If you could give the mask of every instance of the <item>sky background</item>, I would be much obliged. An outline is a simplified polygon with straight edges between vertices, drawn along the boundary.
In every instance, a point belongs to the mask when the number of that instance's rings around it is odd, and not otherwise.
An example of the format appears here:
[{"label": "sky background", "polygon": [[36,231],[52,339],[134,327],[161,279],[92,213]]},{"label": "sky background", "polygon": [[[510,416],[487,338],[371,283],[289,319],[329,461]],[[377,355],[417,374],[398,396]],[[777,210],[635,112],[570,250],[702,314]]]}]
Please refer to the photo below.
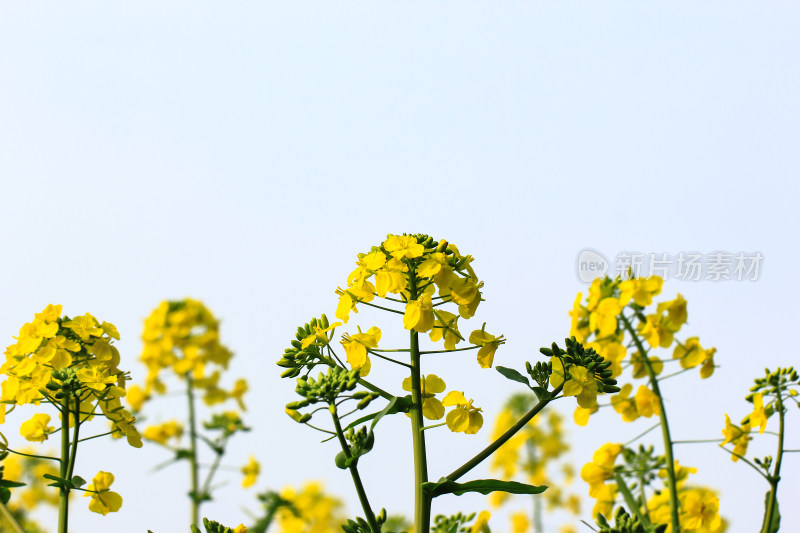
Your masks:
[{"label": "sky background", "polygon": [[[318,479],[360,513],[348,476],[333,465],[334,446],[285,416],[282,405],[294,399],[293,386],[274,364],[300,324],[336,307],[335,287],[344,284],[357,255],[392,233],[421,232],[449,240],[474,257],[486,299],[472,323],[508,337],[494,364],[520,368],[544,346],[569,334],[568,310],[582,285],[576,275],[576,255],[588,246],[604,253],[760,252],[764,258],[758,281],[666,281],[664,299],[680,291],[689,301],[689,321],[680,334],[718,348],[715,376],[702,382],[694,372],[666,382],[663,387],[675,439],[718,439],[727,412],[735,421],[751,411],[743,396],[764,367],[797,364],[795,291],[800,254],[797,243],[800,122],[800,6],[789,2],[386,2],[1,2],[0,6],[0,333],[7,346],[23,324],[52,301],[72,315],[88,312],[119,327],[124,366],[139,383],[146,373],[138,358],[143,320],[162,299],[200,298],[222,321],[221,338],[236,354],[227,379],[248,376],[251,433],[235,440],[225,462],[237,468],[253,452],[263,464],[257,491]],[[182,464],[152,475],[149,468],[170,456],[154,445],[136,451],[120,442],[94,440],[81,449],[77,472],[88,479],[101,469],[114,472],[123,510],[104,518],[86,510],[86,499],[73,501],[71,531],[188,531],[187,471]],[[443,429],[429,435],[431,478],[448,473],[486,444],[494,415],[515,387],[466,352],[431,361],[429,368],[483,407],[487,425],[475,436],[453,435]],[[679,446],[680,463],[698,467],[697,482],[717,489],[732,532],[758,530],[767,485],[757,474],[711,444]],[[412,515],[408,421],[398,415],[379,427],[376,451],[361,462],[374,506]],[[615,413],[600,413],[586,429],[567,424],[578,469],[603,442],[625,442],[653,423],[623,424]],[[240,476],[228,472],[229,482],[202,514],[230,525],[248,521],[241,508],[258,509],[253,492],[239,490]],[[785,524],[800,523],[791,495],[800,493],[796,453],[785,459],[780,501]],[[483,497],[437,499],[433,512],[481,510]],[[382,347],[405,340],[400,323],[386,323]],[[791,411],[787,448],[800,449],[797,412]],[[762,455],[774,453],[774,437],[760,435],[750,447]],[[30,412],[10,415],[3,431],[11,439]],[[350,325],[368,326],[386,319],[364,309]],[[153,404],[153,420],[169,418],[173,403]],[[507,531],[506,511],[498,511],[490,524]],[[547,519],[548,531],[555,531],[562,518]],[[376,378],[402,379],[376,368]]]}]

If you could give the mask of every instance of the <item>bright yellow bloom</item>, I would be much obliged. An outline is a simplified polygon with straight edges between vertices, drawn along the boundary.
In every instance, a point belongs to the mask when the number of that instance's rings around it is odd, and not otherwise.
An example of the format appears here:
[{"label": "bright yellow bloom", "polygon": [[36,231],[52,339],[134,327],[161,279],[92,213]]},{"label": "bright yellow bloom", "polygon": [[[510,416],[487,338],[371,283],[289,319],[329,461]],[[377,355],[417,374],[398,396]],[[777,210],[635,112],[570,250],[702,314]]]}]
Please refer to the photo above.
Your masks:
[{"label": "bright yellow bloom", "polygon": [[617,490],[616,484],[602,484],[593,497],[597,500],[592,511],[592,515],[594,518],[598,514],[602,514],[605,516],[610,517],[615,503]]},{"label": "bright yellow bloom", "polygon": [[746,455],[748,445],[752,438],[749,434],[750,430],[750,424],[746,423],[739,427],[732,424],[729,415],[725,414],[725,427],[722,432],[725,439],[720,446],[730,443],[734,444],[733,454],[731,458],[733,462],[737,462],[741,456]]},{"label": "bright yellow bloom", "polygon": [[248,529],[247,527],[242,524],[239,524],[233,531],[233,533],[247,533]]},{"label": "bright yellow bloom", "polygon": [[29,420],[21,424],[20,433],[26,440],[33,442],[42,442],[46,440],[49,434],[53,432],[55,428],[47,425],[51,419],[50,415],[42,413],[37,413]]},{"label": "bright yellow bloom", "polygon": [[597,336],[601,338],[612,335],[617,329],[617,317],[621,312],[623,307],[618,299],[611,297],[607,297],[600,301],[595,310],[591,312],[589,319],[589,329],[592,331],[597,331]]},{"label": "bright yellow bloom", "polygon": [[418,275],[423,278],[430,278],[439,273],[444,265],[446,265],[446,257],[444,253],[440,252],[436,252],[428,255],[428,256],[419,266],[417,270]]},{"label": "bright yellow bloom", "polygon": [[754,408],[753,412],[747,417],[748,422],[751,427],[759,426],[759,432],[760,434],[764,432],[766,428],[768,416],[764,408],[763,399],[763,394],[761,393],[754,394],[752,399]]},{"label": "bright yellow bloom", "polygon": [[[434,395],[442,392],[446,389],[446,385],[444,381],[436,375],[431,374],[426,376],[421,380],[422,406],[423,416],[430,420],[438,420],[443,417],[445,411],[442,402],[435,398]],[[402,383],[403,390],[412,391],[412,379],[409,375]]]},{"label": "bright yellow bloom", "polygon": [[169,440],[173,438],[179,439],[181,437],[183,430],[183,426],[175,420],[171,420],[161,424],[148,426],[144,431],[142,435],[144,438],[158,443],[164,445],[166,445]]},{"label": "bright yellow bloom", "polygon": [[414,258],[422,256],[424,252],[424,247],[418,243],[416,237],[408,235],[401,236],[389,235],[383,244],[384,249],[394,258],[399,260],[405,258]]},{"label": "bright yellow bloom", "polygon": [[425,293],[416,300],[410,301],[406,305],[403,321],[405,329],[410,330],[414,330],[421,333],[429,331],[433,327],[435,318],[434,315],[432,301],[430,294]]},{"label": "bright yellow bloom", "polygon": [[649,417],[660,414],[660,406],[659,397],[647,387],[642,384],[637,391],[635,398],[636,409],[641,416],[645,417]]},{"label": "bright yellow bloom", "polygon": [[100,471],[93,479],[91,484],[87,488],[87,492],[84,493],[84,497],[92,497],[89,506],[89,510],[106,516],[110,512],[116,512],[122,507],[122,497],[117,493],[109,490],[109,488],[114,481],[114,477],[111,473]]},{"label": "bright yellow bloom", "polygon": [[472,406],[472,400],[467,401],[463,393],[458,391],[452,391],[447,394],[441,404],[446,407],[455,406],[447,415],[446,422],[449,429],[454,432],[463,432],[467,434],[475,434],[482,426],[483,422],[483,418],[480,413],[481,409]]},{"label": "bright yellow bloom", "polygon": [[530,527],[530,522],[525,512],[516,512],[511,515],[511,533],[527,533]]},{"label": "bright yellow bloom", "polygon": [[635,398],[630,397],[633,387],[629,382],[622,387],[619,393],[611,397],[611,403],[615,411],[621,414],[624,422],[631,422],[639,418],[639,412],[638,412]]},{"label": "bright yellow bloom", "polygon": [[249,390],[248,384],[246,380],[242,378],[235,380],[233,389],[230,391],[229,396],[234,399],[239,407],[242,411],[246,411],[246,407],[243,400],[244,394]]},{"label": "bright yellow bloom", "polygon": [[[641,378],[649,376],[647,370],[644,360],[644,358],[640,352],[636,352],[631,356],[632,364],[632,372],[634,378]],[[663,370],[663,361],[656,356],[650,356],[648,359],[653,372],[657,377]]]},{"label": "bright yellow bloom", "polygon": [[598,390],[598,384],[593,373],[588,371],[586,368],[574,365],[570,367],[569,372],[571,379],[566,382],[563,389],[563,396],[577,396],[578,405],[589,410],[597,403],[596,399]]},{"label": "bright yellow bloom", "polygon": [[347,324],[349,320],[349,314],[351,310],[356,313],[358,312],[356,308],[356,301],[346,292],[339,288],[338,287],[335,293],[341,295],[335,312],[335,316],[343,321],[344,324]]},{"label": "bright yellow bloom", "polygon": [[596,405],[592,408],[587,409],[579,406],[577,406],[573,414],[573,419],[576,424],[580,426],[586,426],[588,423],[591,414],[597,411],[600,408]]},{"label": "bright yellow bloom", "polygon": [[[700,344],[698,337],[691,337],[686,340],[684,344],[678,344],[673,351],[673,359],[680,359],[681,367],[685,369],[696,367],[705,361],[708,357],[707,350],[704,350]],[[711,355],[713,358],[713,351]]]},{"label": "bright yellow bloom", "polygon": [[688,531],[704,528],[710,532],[714,532],[719,531],[722,527],[722,520],[719,514],[719,499],[711,491],[702,489],[692,489],[680,495],[680,506],[681,510],[680,521],[682,528]]},{"label": "bright yellow bloom", "polygon": [[381,298],[386,297],[387,293],[399,294],[406,290],[408,266],[400,260],[391,258],[382,269],[376,272],[375,279],[376,292]]},{"label": "bright yellow bloom", "polygon": [[582,293],[578,293],[574,302],[573,308],[569,313],[571,320],[570,336],[575,336],[579,342],[585,342],[590,333],[589,322],[589,315],[587,310],[581,305],[582,297],[583,297]]},{"label": "bright yellow bloom", "polygon": [[358,326],[358,333],[351,335],[345,334],[342,339],[341,343],[345,350],[348,362],[355,369],[361,369],[361,375],[365,377],[369,373],[371,366],[367,350],[377,348],[379,342],[381,337],[381,330],[377,327],[373,326],[364,334]]},{"label": "bright yellow bloom", "polygon": [[247,465],[242,467],[241,471],[244,476],[242,483],[242,488],[247,488],[255,484],[258,476],[260,472],[260,465],[253,455],[250,455]]},{"label": "bright yellow bloom", "polygon": [[431,341],[436,342],[444,338],[444,345],[446,350],[454,350],[456,345],[463,339],[458,330],[457,324],[458,316],[452,313],[445,311],[434,310],[434,314],[436,318],[434,325],[429,334]]},{"label": "bright yellow bloom", "polygon": [[652,297],[660,294],[663,283],[663,279],[658,276],[652,276],[647,278],[636,278],[624,281],[619,284],[620,294],[620,303],[625,306],[633,299],[636,304],[642,307],[645,307],[652,304]]},{"label": "bright yellow bloom", "polygon": [[639,325],[638,329],[641,336],[653,347],[661,347],[665,348],[670,346],[674,339],[674,331],[671,327],[668,321],[663,314],[651,314],[646,317],[646,322]]},{"label": "bright yellow bloom", "polygon": [[499,345],[506,343],[503,334],[498,337],[490,334],[483,329],[473,331],[469,338],[469,342],[475,345],[481,346],[478,352],[477,358],[480,366],[483,368],[489,368],[492,366],[495,353]]},{"label": "bright yellow bloom", "polygon": [[488,522],[491,516],[489,512],[484,510],[480,512],[476,520],[471,529],[471,533],[490,533],[490,529],[488,525]]},{"label": "bright yellow bloom", "polygon": [[90,341],[92,337],[98,337],[102,336],[104,332],[95,318],[88,313],[85,315],[76,317],[70,321],[62,322],[61,326],[71,329],[85,342]]},{"label": "bright yellow bloom", "polygon": [[678,293],[676,299],[669,301],[659,303],[657,307],[657,313],[661,314],[665,309],[668,314],[667,318],[672,330],[677,332],[683,324],[685,324],[688,318],[687,309],[687,302],[680,293]]}]

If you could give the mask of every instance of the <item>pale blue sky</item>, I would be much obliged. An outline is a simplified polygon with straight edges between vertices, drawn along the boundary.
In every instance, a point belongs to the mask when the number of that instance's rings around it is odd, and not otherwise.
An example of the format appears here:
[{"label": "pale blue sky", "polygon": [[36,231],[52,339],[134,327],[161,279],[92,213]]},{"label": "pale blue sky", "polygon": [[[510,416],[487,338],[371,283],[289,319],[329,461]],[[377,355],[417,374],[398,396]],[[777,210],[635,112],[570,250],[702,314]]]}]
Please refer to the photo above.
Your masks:
[{"label": "pale blue sky", "polygon": [[[278,379],[277,359],[299,323],[336,307],[334,288],[344,283],[356,256],[392,232],[423,232],[449,240],[476,257],[475,268],[487,284],[478,318],[510,340],[497,354],[496,364],[519,367],[541,347],[568,334],[567,311],[581,288],[573,266],[577,252],[588,245],[612,257],[618,252],[760,251],[765,258],[759,282],[667,282],[665,296],[680,291],[691,302],[687,332],[718,348],[719,369],[708,383],[687,375],[664,384],[677,439],[719,437],[726,411],[736,420],[748,412],[743,394],[764,366],[798,363],[794,347],[798,224],[800,9],[795,3],[705,2],[652,3],[616,2],[142,2],[18,3],[0,2],[0,333],[9,345],[20,326],[48,303],[62,303],[67,314],[91,313],[118,326],[126,366],[141,381],[144,368],[136,361],[143,318],[164,298],[199,297],[223,320],[222,338],[237,354],[230,379],[246,374],[252,382],[249,421],[256,430],[234,444],[235,454],[255,452],[264,465],[259,489],[321,477],[357,511],[350,480],[333,465],[334,450],[283,415],[283,404],[293,399],[292,384]],[[185,473],[180,466],[149,477],[142,472],[167,456],[158,449],[137,450],[96,442],[78,459],[81,476],[110,469],[125,500],[122,512],[102,519],[76,500],[72,530],[186,532]],[[731,532],[757,530],[765,485],[757,475],[711,445],[679,448],[680,462],[701,468],[697,480],[722,490],[722,513],[733,522]],[[410,459],[392,459],[408,437],[404,419],[388,422],[364,478],[378,505],[410,514]],[[475,398],[490,419],[511,389],[493,371],[481,371],[471,356],[432,363],[449,384]],[[607,415],[585,429],[571,428],[578,468],[607,440],[626,440],[645,428]],[[431,477],[445,474],[486,443],[488,430],[473,437],[433,435]],[[242,520],[241,505],[256,508],[252,494],[242,496],[236,475],[204,514],[236,526]],[[789,456],[782,484],[785,525],[800,521],[788,495],[800,492],[796,456]],[[437,501],[436,512],[479,507],[482,498]],[[794,411],[789,446],[800,448]],[[297,460],[270,458],[278,449],[292,450]],[[394,482],[380,482],[381,467]]]}]

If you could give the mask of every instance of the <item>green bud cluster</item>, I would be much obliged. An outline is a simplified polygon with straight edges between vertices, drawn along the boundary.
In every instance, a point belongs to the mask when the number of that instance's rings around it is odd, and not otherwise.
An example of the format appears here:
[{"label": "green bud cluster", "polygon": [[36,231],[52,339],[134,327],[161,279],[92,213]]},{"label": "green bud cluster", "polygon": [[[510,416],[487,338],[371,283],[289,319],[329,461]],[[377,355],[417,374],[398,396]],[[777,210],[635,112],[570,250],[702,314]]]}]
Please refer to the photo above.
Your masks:
[{"label": "green bud cluster", "polygon": [[[206,533],[233,533],[234,529],[229,527],[223,526],[217,522],[208,520],[207,518],[203,518],[203,525]],[[191,525],[192,533],[201,533],[199,529],[195,525]]]},{"label": "green bud cluster", "polygon": [[291,341],[291,347],[286,349],[282,357],[277,363],[277,365],[287,369],[281,375],[282,378],[293,378],[299,376],[304,370],[309,371],[319,364],[324,362],[319,346],[312,344],[302,349],[302,340],[315,333],[317,327],[324,329],[330,326],[327,316],[324,314],[318,319],[313,317],[310,322],[298,327],[296,334],[296,339]]},{"label": "green bud cluster", "polygon": [[359,377],[359,369],[346,370],[339,367],[330,367],[326,374],[320,373],[316,379],[307,377],[302,377],[297,379],[296,393],[312,404],[322,401],[332,404],[341,393],[353,390],[357,385]]},{"label": "green bud cluster", "polygon": [[657,472],[666,466],[666,458],[662,455],[654,455],[654,446],[649,446],[639,445],[638,450],[627,448],[623,448],[622,455],[625,465],[619,468],[619,472],[624,478],[629,478],[633,481],[632,485],[636,487],[643,479],[646,486],[656,479]]},{"label": "green bud cluster", "polygon": [[69,367],[61,370],[54,370],[52,373],[53,380],[48,383],[45,387],[50,391],[55,392],[54,397],[59,400],[82,389],[84,386],[77,377],[74,368]]},{"label": "green bud cluster", "polygon": [[751,393],[745,399],[752,403],[754,394],[760,392],[766,395],[776,395],[784,392],[793,387],[797,387],[800,383],[800,377],[797,371],[792,367],[786,368],[778,368],[775,372],[771,371],[767,368],[764,369],[765,377],[755,379],[755,385],[750,389]]},{"label": "green bud cluster", "polygon": [[549,379],[552,373],[552,363],[548,362],[537,362],[535,366],[528,362],[525,363],[526,370],[530,377],[541,387],[547,390],[549,383]]},{"label": "green bud cluster", "polygon": [[431,533],[450,533],[451,531],[455,533],[466,533],[471,530],[471,526],[467,525],[476,517],[475,512],[468,515],[463,513],[459,512],[450,516],[442,515],[435,515],[431,529]]},{"label": "green bud cluster", "polygon": [[[355,521],[348,519],[346,523],[341,526],[345,533],[374,533],[366,520],[358,516]],[[375,517],[379,528],[386,522],[387,516],[385,509],[381,509],[379,513],[377,513]]]},{"label": "green bud cluster", "polygon": [[620,391],[620,388],[616,386],[617,381],[611,377],[612,373],[610,369],[612,362],[606,360],[592,348],[587,349],[573,337],[565,339],[566,350],[561,349],[554,341],[551,348],[541,348],[540,352],[546,356],[550,357],[554,356],[559,357],[563,361],[567,378],[569,377],[568,371],[570,366],[574,365],[581,367],[585,367],[588,371],[593,372],[598,383],[598,392],[609,393],[615,393]]},{"label": "green bud cluster", "polygon": [[623,507],[618,507],[615,513],[615,523],[612,527],[601,513],[596,516],[596,523],[600,528],[599,533],[664,533],[669,524],[649,524],[645,525],[639,518],[630,516]]}]

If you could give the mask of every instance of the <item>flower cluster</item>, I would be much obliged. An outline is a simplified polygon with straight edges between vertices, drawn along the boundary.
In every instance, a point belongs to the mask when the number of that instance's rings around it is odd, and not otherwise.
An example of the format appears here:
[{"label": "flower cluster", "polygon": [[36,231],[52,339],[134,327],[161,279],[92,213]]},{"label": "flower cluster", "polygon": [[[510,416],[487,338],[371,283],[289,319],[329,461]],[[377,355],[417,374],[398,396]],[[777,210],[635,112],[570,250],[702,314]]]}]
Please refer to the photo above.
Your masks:
[{"label": "flower cluster", "polygon": [[[436,241],[425,235],[389,235],[386,240],[366,253],[359,254],[355,270],[348,276],[346,289],[338,288],[339,301],[335,315],[346,324],[349,320],[351,311],[357,313],[359,303],[369,304],[377,297],[404,304],[403,323],[405,329],[428,334],[432,342],[444,341],[444,350],[453,351],[464,338],[459,329],[458,320],[473,317],[482,299],[483,282],[479,281],[471,265],[473,258],[460,253],[456,246],[445,241]],[[497,347],[506,341],[503,337],[490,334],[483,329],[472,332],[468,341],[479,348],[478,361],[482,368],[491,368]],[[368,349],[377,347],[381,332],[373,327],[369,332],[352,335],[345,346],[354,342],[363,345],[367,350],[359,350],[358,356],[351,358],[348,350],[348,361],[355,368],[362,368],[362,375],[366,375],[362,367],[369,367]],[[456,304],[458,314],[439,309],[445,303]]]},{"label": "flower cluster", "polygon": [[[581,292],[577,295],[571,311],[571,333],[588,348],[592,348],[611,364],[609,369],[613,378],[618,378],[626,367],[631,368],[633,379],[653,378],[661,373],[668,360],[651,354],[652,350],[674,346],[671,359],[679,363],[682,369],[686,370],[700,366],[700,376],[704,379],[710,377],[714,370],[715,348],[704,348],[697,337],[691,337],[682,342],[675,337],[687,320],[687,301],[679,293],[674,299],[657,303],[653,312],[648,313],[647,309],[662,291],[663,281],[658,275],[646,278],[619,279],[597,278],[591,285],[585,300]],[[659,414],[661,401],[650,386],[640,385],[633,396],[633,384],[625,384],[612,400],[613,407],[626,422]],[[590,416],[598,407],[592,396],[591,383],[579,375],[590,386],[581,388],[578,408],[575,413],[575,422],[585,426]],[[629,356],[628,350],[631,345],[635,351]]]},{"label": "flower cluster", "polygon": [[[664,457],[654,457],[651,448],[640,447],[638,452],[624,447],[616,443],[606,443],[594,453],[592,461],[584,465],[581,471],[581,477],[589,486],[589,495],[597,501],[591,515],[610,517],[621,493],[626,493],[632,502],[631,489],[626,479],[630,477],[640,492],[640,501],[644,502],[645,491],[657,478],[666,485],[668,478]],[[683,466],[675,462],[674,467],[680,510],[679,523],[682,531],[694,533],[720,533],[726,530],[726,524],[719,513],[719,499],[711,489],[688,485],[689,474],[698,472],[696,468]],[[671,531],[669,493],[665,487],[653,488],[646,502],[646,511],[649,521],[653,524],[665,524],[667,533]],[[625,465],[616,464],[620,455],[625,457]]]}]

